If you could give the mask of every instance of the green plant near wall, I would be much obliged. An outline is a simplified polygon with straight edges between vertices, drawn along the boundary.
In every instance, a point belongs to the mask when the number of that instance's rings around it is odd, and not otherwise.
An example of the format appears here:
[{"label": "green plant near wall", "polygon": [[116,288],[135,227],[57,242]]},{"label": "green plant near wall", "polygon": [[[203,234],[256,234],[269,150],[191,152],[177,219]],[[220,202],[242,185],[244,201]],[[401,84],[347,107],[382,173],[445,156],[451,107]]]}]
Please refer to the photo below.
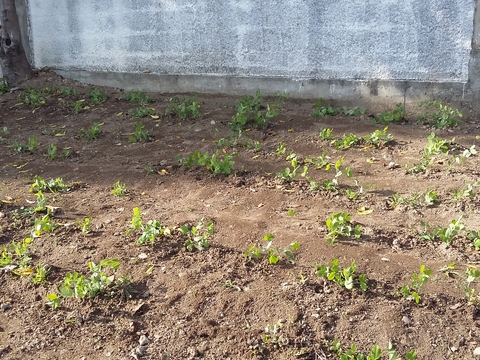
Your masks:
[{"label": "green plant near wall", "polygon": [[257,128],[267,126],[270,119],[274,118],[279,115],[278,108],[280,107],[276,104],[266,104],[266,106],[262,105],[263,98],[259,89],[257,90],[254,96],[244,96],[241,100],[237,102],[237,111],[228,124],[231,129],[235,131],[242,131],[251,126]]},{"label": "green plant near wall", "polygon": [[200,116],[201,114],[199,110],[200,108],[200,104],[196,97],[180,99],[180,98],[175,96],[169,99],[169,105],[164,113],[167,115],[171,115],[176,116],[181,119],[189,118],[193,119]]},{"label": "green plant near wall", "polygon": [[9,91],[9,87],[8,86],[3,78],[0,78],[0,95],[7,93]]},{"label": "green plant near wall", "polygon": [[419,106],[426,109],[426,113],[418,116],[418,121],[423,124],[430,125],[436,128],[458,127],[458,119],[462,118],[462,113],[457,109],[451,107],[447,105],[443,105],[440,101],[429,101],[427,102],[421,102]]},{"label": "green plant near wall", "polygon": [[387,125],[394,122],[399,122],[405,120],[406,116],[405,108],[404,107],[402,103],[397,103],[395,109],[392,111],[386,111],[382,113],[378,114],[378,115],[377,119],[372,119],[371,122],[374,123],[378,123],[382,124]]},{"label": "green plant near wall", "polygon": [[183,159],[182,155],[177,156],[177,160],[181,166],[189,167],[196,166],[204,167],[208,170],[215,174],[222,174],[227,175],[231,174],[234,170],[235,163],[233,159],[233,155],[225,153],[224,152],[223,157],[218,150],[211,155],[207,153],[202,153],[198,151],[194,152],[187,160]]},{"label": "green plant near wall", "polygon": [[317,117],[322,117],[327,115],[334,116],[340,114],[341,110],[337,108],[333,108],[331,105],[327,104],[325,100],[323,99],[319,99],[315,104],[314,106],[313,115]]}]

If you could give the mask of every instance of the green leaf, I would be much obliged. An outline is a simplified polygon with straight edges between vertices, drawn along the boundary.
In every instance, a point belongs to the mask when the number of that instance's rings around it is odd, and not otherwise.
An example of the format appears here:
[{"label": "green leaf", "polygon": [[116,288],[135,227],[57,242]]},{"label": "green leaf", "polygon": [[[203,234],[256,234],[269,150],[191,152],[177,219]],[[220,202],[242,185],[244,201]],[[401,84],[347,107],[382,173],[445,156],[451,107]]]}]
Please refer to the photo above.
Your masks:
[{"label": "green leaf", "polygon": [[270,255],[269,258],[269,263],[272,264],[277,264],[279,260],[279,258],[278,257],[274,255]]}]

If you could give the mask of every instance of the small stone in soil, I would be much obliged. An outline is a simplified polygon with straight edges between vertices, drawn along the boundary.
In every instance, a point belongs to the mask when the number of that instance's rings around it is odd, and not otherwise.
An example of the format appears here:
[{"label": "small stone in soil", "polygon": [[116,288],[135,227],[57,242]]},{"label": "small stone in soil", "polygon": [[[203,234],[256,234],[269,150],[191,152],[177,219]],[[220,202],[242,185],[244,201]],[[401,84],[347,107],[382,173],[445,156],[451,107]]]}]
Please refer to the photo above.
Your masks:
[{"label": "small stone in soil", "polygon": [[149,344],[150,342],[150,341],[147,336],[143,335],[141,335],[139,339],[139,342],[140,346],[144,346]]},{"label": "small stone in soil", "polygon": [[146,354],[147,348],[148,347],[143,346],[139,346],[138,348],[137,346],[135,353],[139,356],[144,356]]},{"label": "small stone in soil", "polygon": [[477,347],[474,351],[473,353],[475,355],[473,356],[480,357],[480,347]]},{"label": "small stone in soil", "polygon": [[406,325],[411,325],[412,321],[407,316],[403,316],[402,318],[402,322]]},{"label": "small stone in soil", "polygon": [[6,304],[1,304],[0,307],[1,310],[5,312],[13,307],[9,304],[5,303]]}]

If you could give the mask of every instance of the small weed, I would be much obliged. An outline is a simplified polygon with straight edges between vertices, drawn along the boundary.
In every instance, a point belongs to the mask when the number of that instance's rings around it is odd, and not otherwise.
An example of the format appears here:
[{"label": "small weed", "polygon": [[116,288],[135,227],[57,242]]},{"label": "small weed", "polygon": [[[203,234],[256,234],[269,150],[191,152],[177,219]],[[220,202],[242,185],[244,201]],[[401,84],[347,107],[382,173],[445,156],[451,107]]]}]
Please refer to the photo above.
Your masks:
[{"label": "small weed", "polygon": [[45,283],[50,270],[49,266],[44,265],[40,262],[39,262],[36,267],[34,272],[33,272],[31,280],[32,280],[33,284],[37,285],[40,284]]},{"label": "small weed", "polygon": [[132,91],[127,94],[123,97],[124,100],[141,104],[147,104],[153,102],[154,100],[148,96],[144,90],[138,90],[136,91]]},{"label": "small weed", "polygon": [[42,232],[46,232],[48,233],[52,232],[60,226],[61,225],[56,222],[51,220],[49,213],[41,218],[36,218],[34,222],[34,227],[31,232],[31,238],[37,238],[41,236]]},{"label": "small weed", "polygon": [[408,164],[408,163],[404,165],[405,170],[407,174],[413,174],[424,173],[429,169],[433,162],[433,159],[426,159],[418,163],[416,163],[412,165]]},{"label": "small weed", "polygon": [[334,138],[334,136],[332,134],[332,129],[330,128],[324,128],[320,131],[319,135],[320,139],[325,140],[333,140]]},{"label": "small weed", "polygon": [[[301,167],[298,163],[298,161],[297,157],[295,153],[293,153],[288,156],[287,156],[286,160],[291,162],[292,170],[288,167],[282,172],[276,174],[276,177],[283,180],[284,181],[289,182],[293,180],[297,177],[297,170]],[[308,170],[308,166],[304,165],[303,168],[303,172],[302,170],[301,176],[305,177],[307,174]]]},{"label": "small weed", "polygon": [[22,102],[27,105],[35,108],[40,107],[40,106],[45,104],[45,99],[42,95],[42,91],[40,89],[30,88],[30,87],[25,89],[25,93],[22,99],[22,95],[18,95],[17,100],[18,101]]},{"label": "small weed", "polygon": [[79,220],[75,221],[75,225],[80,229],[83,234],[87,234],[91,232],[91,222],[92,218],[90,217],[86,217],[81,221]]},{"label": "small weed", "polygon": [[125,196],[127,193],[128,192],[125,184],[120,183],[120,180],[119,180],[114,183],[113,188],[110,192],[115,196],[120,197]]},{"label": "small weed", "polygon": [[334,108],[326,103],[324,99],[320,99],[315,103],[314,108],[313,115],[318,117],[322,117],[327,115],[334,116],[338,115],[341,111],[340,109],[336,108]]},{"label": "small weed", "polygon": [[233,147],[240,146],[244,148],[252,151],[257,152],[261,150],[261,145],[259,141],[249,139],[243,136],[243,133],[240,129],[237,136],[233,131],[229,134],[228,138],[222,138],[217,141],[217,146],[222,147]]},{"label": "small weed", "polygon": [[427,282],[432,272],[430,269],[426,269],[425,265],[421,264],[420,270],[418,274],[412,274],[411,279],[411,285],[405,285],[400,289],[400,293],[406,298],[410,298],[414,299],[415,303],[419,303],[421,299],[419,294],[423,289],[424,286]]},{"label": "small weed", "polygon": [[57,154],[57,148],[54,144],[50,144],[47,149],[47,159],[50,161],[54,160],[58,157]]},{"label": "small weed", "polygon": [[350,109],[344,106],[343,109],[343,111],[344,115],[349,116],[359,116],[364,115],[366,111],[364,108],[358,107],[354,107]]},{"label": "small weed", "polygon": [[167,115],[171,115],[179,117],[180,119],[184,119],[189,118],[193,119],[201,115],[200,110],[200,104],[196,97],[191,98],[187,98],[181,99],[177,97],[172,97],[169,101],[169,105],[164,113]]},{"label": "small weed", "polygon": [[448,244],[452,242],[459,232],[464,230],[465,228],[464,224],[461,222],[462,216],[461,216],[456,220],[452,220],[448,227],[439,227],[431,229],[431,227],[428,223],[421,221],[421,224],[425,229],[419,233],[422,240],[426,240],[433,241],[439,239],[444,242]]},{"label": "small weed", "polygon": [[19,153],[21,152],[25,152],[34,153],[36,150],[38,146],[38,137],[32,137],[28,139],[26,143],[20,143],[17,141],[15,139],[12,145],[15,151]]},{"label": "small weed", "polygon": [[464,288],[465,293],[467,297],[469,304],[477,304],[480,298],[479,295],[475,295],[475,289],[470,285],[474,282],[479,280],[480,278],[480,271],[477,267],[473,265],[469,265],[466,270],[466,284]]},{"label": "small weed", "polygon": [[150,136],[148,130],[144,130],[144,125],[140,123],[139,123],[135,125],[135,130],[133,134],[129,136],[129,141],[133,143],[139,142],[142,141],[146,141],[150,140]]},{"label": "small weed", "polygon": [[331,215],[326,221],[326,226],[328,230],[327,239],[329,243],[333,244],[335,240],[339,237],[346,237],[361,238],[361,233],[362,227],[358,224],[353,226],[350,222],[351,216],[344,212],[339,212]]},{"label": "small weed", "polygon": [[4,141],[6,138],[2,136],[10,134],[9,133],[8,127],[6,126],[2,126],[4,127],[0,128],[0,141]]},{"label": "small weed", "polygon": [[3,78],[0,78],[0,95],[2,95],[8,92],[9,91],[9,87],[8,86]]},{"label": "small weed", "polygon": [[39,191],[43,192],[47,192],[47,191],[52,193],[68,191],[69,187],[63,182],[62,178],[50,179],[49,181],[45,181],[44,179],[39,176],[35,176],[34,181],[30,188],[30,192],[35,193],[39,192]]},{"label": "small weed", "polygon": [[79,100],[74,103],[73,106],[73,110],[75,114],[77,114],[81,113],[84,109],[84,104],[85,100],[83,99],[84,100]]},{"label": "small weed", "polygon": [[472,230],[467,233],[467,239],[469,239],[474,247],[476,251],[480,250],[480,230],[476,231]]},{"label": "small weed", "polygon": [[88,140],[97,140],[101,132],[100,126],[104,125],[102,124],[104,123],[95,123],[86,131],[82,130],[80,131],[79,136]]},{"label": "small weed", "polygon": [[429,101],[427,102],[421,102],[420,107],[426,108],[427,114],[422,115],[417,119],[420,123],[433,126],[433,127],[438,128],[457,127],[458,123],[457,119],[462,118],[462,114],[459,110],[443,104],[439,101]]},{"label": "small weed", "polygon": [[223,174],[228,175],[232,173],[234,169],[235,162],[233,160],[231,155],[225,153],[221,159],[218,149],[214,154],[210,155],[207,153],[201,153],[197,151],[190,156],[186,161],[181,155],[177,156],[177,159],[180,165],[188,167],[195,166],[205,167],[208,170],[215,174]]},{"label": "small weed", "polygon": [[296,263],[295,262],[295,258],[293,252],[299,249],[299,243],[295,241],[285,248],[280,248],[273,245],[274,234],[267,234],[262,238],[268,244],[265,246],[257,246],[257,244],[252,245],[250,248],[244,251],[244,257],[248,259],[262,259],[265,255],[268,259],[269,264],[276,265],[283,257],[292,264]]},{"label": "small weed", "polygon": [[23,268],[28,267],[28,264],[31,259],[29,249],[32,239],[28,237],[20,242],[13,241],[8,245],[0,248],[0,268],[8,266]]},{"label": "small weed", "polygon": [[201,251],[206,249],[210,247],[209,239],[214,233],[214,226],[213,222],[206,223],[206,229],[205,226],[204,220],[203,218],[198,222],[197,226],[193,226],[183,225],[180,229],[181,233],[187,236],[187,239],[185,241],[185,246],[188,251],[198,250]]},{"label": "small weed", "polygon": [[269,120],[279,115],[279,113],[276,108],[278,107],[277,104],[262,106],[262,96],[260,90],[256,90],[255,96],[244,96],[241,100],[237,102],[237,111],[228,124],[231,129],[235,131],[243,131],[250,125],[257,128],[260,127],[267,127]]},{"label": "small weed", "polygon": [[287,147],[286,149],[286,144],[284,142],[280,142],[275,152],[276,155],[279,156],[283,155],[286,153]]},{"label": "small weed", "polygon": [[238,291],[241,291],[241,289],[237,284],[236,286],[235,281],[230,280],[232,279],[227,279],[222,285],[222,287],[226,288],[230,288],[234,289]]},{"label": "small weed", "polygon": [[359,143],[359,139],[356,135],[351,133],[351,134],[347,136],[346,134],[343,135],[341,139],[334,140],[331,144],[338,150],[344,150],[352,147],[358,144]]},{"label": "small weed", "polygon": [[91,104],[96,105],[101,103],[107,100],[107,98],[108,98],[106,93],[98,89],[93,89],[90,93],[89,95]]},{"label": "small weed", "polygon": [[141,230],[142,234],[137,240],[137,245],[144,245],[148,243],[153,244],[157,238],[164,235],[169,236],[170,232],[169,228],[163,226],[159,221],[155,220],[150,220],[144,224],[141,218],[142,214],[139,208],[135,207],[133,210],[133,215],[131,223],[131,228],[125,233],[129,234],[133,231],[137,230]]},{"label": "small weed", "polygon": [[155,110],[152,108],[148,108],[144,106],[140,106],[140,107],[133,109],[131,109],[128,111],[131,117],[134,118],[142,118],[150,115],[154,115],[155,114]]},{"label": "small weed", "polygon": [[402,103],[397,103],[395,108],[392,112],[386,111],[380,114],[378,114],[378,120],[372,119],[372,123],[378,123],[386,125],[387,124],[394,122],[399,122],[405,120],[406,114],[406,113]]},{"label": "small weed", "polygon": [[77,95],[77,94],[76,90],[71,88],[65,87],[61,87],[58,91],[58,93],[59,95],[69,97]]},{"label": "small weed", "polygon": [[298,214],[297,213],[294,209],[290,209],[287,211],[287,215],[290,216],[294,217]]},{"label": "small weed", "polygon": [[388,127],[386,127],[382,130],[375,130],[372,134],[368,135],[363,138],[367,146],[368,145],[373,145],[378,148],[384,147],[386,144],[393,141],[393,135],[387,133]]},{"label": "small weed", "polygon": [[355,273],[356,269],[356,265],[354,260],[347,268],[341,269],[339,266],[339,259],[331,259],[331,266],[322,265],[314,264],[316,273],[319,277],[325,278],[330,281],[332,281],[345,288],[351,290],[354,286],[356,282],[363,291],[367,291],[367,279],[366,275],[362,274],[357,277]]},{"label": "small weed", "polygon": [[474,186],[480,186],[480,182],[477,182],[473,184],[467,183],[465,188],[459,190],[454,188],[452,198],[455,200],[461,200],[469,198],[471,199],[475,198],[475,193],[473,189]]},{"label": "small weed", "polygon": [[[365,354],[357,352],[356,344],[352,344],[348,350],[344,350],[341,343],[337,340],[333,340],[332,345],[329,349],[331,352],[335,352],[341,360],[380,360],[382,357],[382,350],[378,345],[374,345],[369,353]],[[386,351],[388,356],[388,360],[401,360],[398,356],[397,352],[394,348],[392,343],[389,340],[388,346]],[[417,352],[413,350],[405,354],[405,360],[416,360]]]},{"label": "small weed", "polygon": [[427,146],[425,147],[423,155],[425,159],[429,158],[433,155],[437,155],[442,153],[448,155],[449,147],[448,145],[452,143],[453,141],[449,143],[447,140],[439,139],[441,138],[436,137],[435,133],[432,132],[427,138]]},{"label": "small weed", "polygon": [[279,319],[276,324],[270,325],[272,324],[267,324],[264,332],[261,337],[263,344],[274,344],[279,347],[284,346],[288,344],[288,338],[281,333],[281,329],[283,326],[284,321]]},{"label": "small weed", "polygon": [[318,170],[324,168],[327,170],[331,167],[330,158],[330,157],[326,155],[327,153],[325,149],[323,152],[319,157],[315,158],[310,158],[308,156],[305,160],[305,163],[311,164],[313,165],[315,170]]}]

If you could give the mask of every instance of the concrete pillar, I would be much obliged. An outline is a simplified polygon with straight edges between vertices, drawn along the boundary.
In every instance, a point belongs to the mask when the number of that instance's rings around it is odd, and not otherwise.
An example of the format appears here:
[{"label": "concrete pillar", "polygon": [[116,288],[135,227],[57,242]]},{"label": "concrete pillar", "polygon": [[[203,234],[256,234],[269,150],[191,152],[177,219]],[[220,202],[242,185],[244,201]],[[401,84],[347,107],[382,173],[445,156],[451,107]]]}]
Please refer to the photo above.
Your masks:
[{"label": "concrete pillar", "polygon": [[468,94],[470,96],[477,96],[480,92],[480,0],[475,0],[474,28],[472,39],[472,46],[469,67]]}]

